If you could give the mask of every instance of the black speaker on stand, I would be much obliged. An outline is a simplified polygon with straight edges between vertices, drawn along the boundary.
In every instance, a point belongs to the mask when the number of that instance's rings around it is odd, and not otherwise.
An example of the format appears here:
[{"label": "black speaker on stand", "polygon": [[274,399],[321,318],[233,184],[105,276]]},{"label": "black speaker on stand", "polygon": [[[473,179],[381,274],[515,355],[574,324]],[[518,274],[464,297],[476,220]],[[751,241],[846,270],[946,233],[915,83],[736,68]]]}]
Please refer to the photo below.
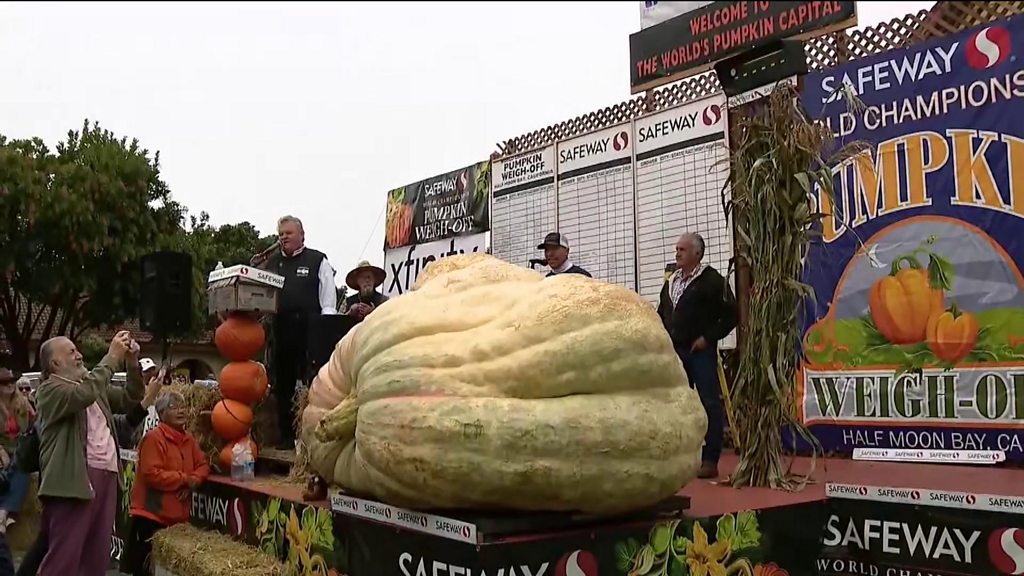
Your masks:
[{"label": "black speaker on stand", "polygon": [[139,320],[142,329],[155,335],[162,341],[164,361],[168,356],[169,337],[184,335],[192,329],[193,265],[191,254],[185,253],[164,251],[144,255],[141,260],[141,287]]}]

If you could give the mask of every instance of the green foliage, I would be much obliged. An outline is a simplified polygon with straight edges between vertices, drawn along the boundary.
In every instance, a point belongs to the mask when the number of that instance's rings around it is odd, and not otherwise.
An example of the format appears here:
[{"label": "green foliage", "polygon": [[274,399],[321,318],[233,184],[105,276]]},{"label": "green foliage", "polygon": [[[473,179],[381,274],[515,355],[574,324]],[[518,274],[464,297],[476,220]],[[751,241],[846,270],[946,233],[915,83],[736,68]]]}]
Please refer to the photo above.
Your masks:
[{"label": "green foliage", "polygon": [[109,349],[109,343],[103,341],[99,338],[93,335],[87,335],[77,341],[77,346],[83,357],[84,362],[86,366],[94,366],[100,362]]},{"label": "green foliage", "polygon": [[76,338],[88,327],[123,321],[134,315],[138,305],[137,259],[146,252],[169,246],[179,231],[184,209],[170,198],[170,191],[160,176],[159,155],[140,147],[138,140],[118,139],[114,134],[86,121],[80,131],[70,131],[53,153],[38,139],[12,141],[0,135],[0,272],[0,337],[8,340],[16,367],[28,369],[29,347],[35,335],[41,340],[60,333]]},{"label": "green foliage", "polygon": [[78,340],[86,330],[106,325],[116,325],[137,317],[139,301],[139,258],[156,250],[184,250],[193,254],[196,268],[195,326],[198,332],[207,327],[205,277],[220,259],[225,265],[247,262],[250,255],[270,243],[249,223],[211,227],[206,213],[189,219],[187,209],[173,200],[160,172],[159,155],[141,147],[138,141],[120,137],[87,120],[79,131],[70,131],[52,152],[40,139],[12,140],[0,135],[0,340],[6,341],[11,351],[10,365],[27,371],[37,343],[58,334]]},{"label": "green foliage", "polygon": [[277,240],[275,235],[261,237],[258,230],[250,223],[226,224],[214,228],[209,222],[209,215],[204,211],[198,216],[189,216],[188,230],[178,238],[178,249],[192,254],[194,270],[193,275],[193,324],[195,334],[213,328],[216,320],[207,313],[206,287],[208,274],[221,262],[226,267],[248,263],[251,256]]},{"label": "green foliage", "polygon": [[822,215],[815,211],[815,194],[833,196],[832,163],[847,158],[861,148],[859,142],[841,149],[831,159],[824,156],[834,148],[831,132],[826,125],[812,122],[802,107],[794,87],[779,84],[764,104],[756,103],[753,113],[739,116],[729,163],[731,174],[726,210],[734,215],[738,262],[750,270],[751,286],[747,318],[744,327],[745,341],[732,391],[735,413],[742,416],[739,421],[740,462],[730,480],[733,485],[791,489],[804,484],[794,482],[783,462],[782,429],[787,425],[818,451],[821,445],[796,418],[796,380],[802,328],[802,302],[814,296],[810,286],[800,282],[804,260]]}]

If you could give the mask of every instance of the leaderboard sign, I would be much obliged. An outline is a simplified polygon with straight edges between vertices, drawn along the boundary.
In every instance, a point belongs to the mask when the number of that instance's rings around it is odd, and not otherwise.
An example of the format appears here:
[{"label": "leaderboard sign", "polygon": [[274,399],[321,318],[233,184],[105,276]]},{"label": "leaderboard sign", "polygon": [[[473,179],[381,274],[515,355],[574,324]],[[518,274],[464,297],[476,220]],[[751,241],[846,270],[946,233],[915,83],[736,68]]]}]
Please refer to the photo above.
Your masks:
[{"label": "leaderboard sign", "polygon": [[690,11],[630,35],[630,82],[633,95],[710,69],[716,62],[777,40],[796,37],[805,38],[824,34],[856,25],[856,1],[716,1],[698,9]]},{"label": "leaderboard sign", "polygon": [[[720,94],[668,109],[632,121],[576,136],[548,146],[493,161],[491,248],[494,256],[524,267],[544,258],[538,246],[546,233],[557,231],[568,237],[571,261],[589,271],[595,278],[634,290],[655,306],[665,282],[666,265],[674,262],[674,244],[683,232],[698,232],[706,239],[706,261],[725,275],[733,254],[732,228],[723,210],[723,192],[728,199],[728,180],[725,96]],[[734,334],[722,341],[722,348],[734,347]]]}]

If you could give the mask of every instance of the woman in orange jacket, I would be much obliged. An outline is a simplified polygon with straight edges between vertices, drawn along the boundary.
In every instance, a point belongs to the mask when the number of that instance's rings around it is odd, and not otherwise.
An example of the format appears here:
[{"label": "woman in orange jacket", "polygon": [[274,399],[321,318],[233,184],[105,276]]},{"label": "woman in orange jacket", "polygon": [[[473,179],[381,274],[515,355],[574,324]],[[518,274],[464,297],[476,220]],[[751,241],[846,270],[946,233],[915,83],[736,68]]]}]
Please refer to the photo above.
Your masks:
[{"label": "woman in orange jacket", "polygon": [[167,392],[156,401],[155,407],[161,423],[144,437],[138,449],[138,468],[131,495],[131,523],[126,544],[126,557],[123,572],[138,576],[152,574],[149,559],[152,537],[157,530],[171,525],[189,522],[191,492],[208,477],[209,469],[205,454],[201,451],[196,441],[184,428],[186,418],[184,398],[176,392]]}]

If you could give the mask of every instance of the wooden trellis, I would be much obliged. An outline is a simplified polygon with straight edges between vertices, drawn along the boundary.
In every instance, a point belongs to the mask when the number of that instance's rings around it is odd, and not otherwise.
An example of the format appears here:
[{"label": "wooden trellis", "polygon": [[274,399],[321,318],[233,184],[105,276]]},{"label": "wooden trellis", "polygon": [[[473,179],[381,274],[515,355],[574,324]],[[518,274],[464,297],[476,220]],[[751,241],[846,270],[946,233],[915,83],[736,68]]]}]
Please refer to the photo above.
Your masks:
[{"label": "wooden trellis", "polygon": [[[838,32],[809,40],[805,47],[809,67],[814,70],[823,70],[854,60],[871,56],[931,39],[955,33],[980,24],[1024,13],[1024,2],[975,2],[954,1],[938,3],[930,10],[924,10],[859,30]],[[637,118],[651,112],[707,97],[720,91],[720,86],[714,71],[694,76],[615,105],[510,139],[497,145],[498,149],[491,158],[498,158],[551,144],[558,141]]]}]

